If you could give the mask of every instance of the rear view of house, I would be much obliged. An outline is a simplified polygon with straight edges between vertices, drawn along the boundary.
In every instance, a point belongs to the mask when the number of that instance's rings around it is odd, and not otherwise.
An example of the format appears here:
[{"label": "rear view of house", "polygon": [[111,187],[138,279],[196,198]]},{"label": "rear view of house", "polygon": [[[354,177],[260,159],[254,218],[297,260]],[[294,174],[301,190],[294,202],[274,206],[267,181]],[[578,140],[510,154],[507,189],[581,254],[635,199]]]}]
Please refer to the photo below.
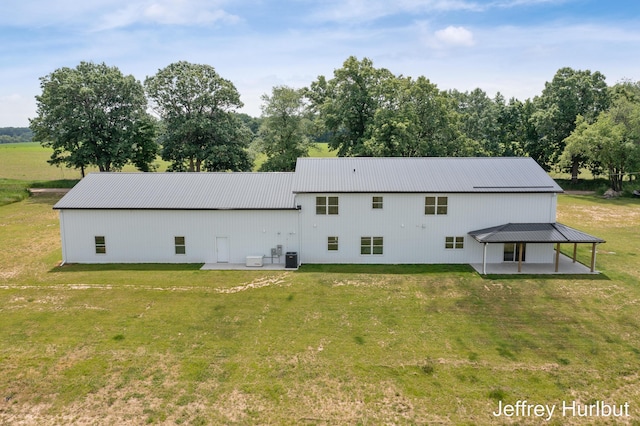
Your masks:
[{"label": "rear view of house", "polygon": [[[295,173],[174,173],[92,174],[82,181],[54,207],[60,211],[64,262],[76,263],[135,262],[246,263],[248,258],[284,264],[286,253],[295,253],[296,263],[477,264],[514,263],[523,264],[557,264],[556,250],[559,243],[599,243],[604,241],[556,223],[557,194],[563,190],[530,158],[303,158],[298,160]],[[513,232],[513,224],[518,224],[518,232]]]}]

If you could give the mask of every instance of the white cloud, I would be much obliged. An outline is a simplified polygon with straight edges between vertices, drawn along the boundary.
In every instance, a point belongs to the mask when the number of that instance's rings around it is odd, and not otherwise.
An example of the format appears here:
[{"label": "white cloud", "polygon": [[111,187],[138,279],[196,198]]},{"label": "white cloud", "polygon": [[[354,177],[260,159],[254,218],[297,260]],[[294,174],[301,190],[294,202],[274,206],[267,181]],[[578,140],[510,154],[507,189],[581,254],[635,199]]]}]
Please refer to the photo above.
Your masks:
[{"label": "white cloud", "polygon": [[81,2],[74,0],[58,0],[54,2],[41,0],[23,0],[0,13],[0,25],[48,27],[63,26],[67,28],[89,28],[100,30],[124,27],[138,23],[172,25],[194,24],[199,25],[220,22],[237,22],[239,18],[225,11],[224,7],[230,0],[92,0]]},{"label": "white cloud", "polygon": [[435,39],[440,43],[447,46],[473,46],[475,43],[474,38],[472,32],[463,27],[448,26],[447,28],[435,32]]},{"label": "white cloud", "polygon": [[219,2],[208,2],[201,0],[149,0],[125,5],[113,12],[105,14],[95,30],[103,30],[130,26],[136,23],[170,25],[201,25],[222,22],[232,23],[237,22],[241,19],[226,12],[219,6]]},{"label": "white cloud", "polygon": [[485,8],[473,1],[463,0],[399,0],[395,1],[381,0],[338,0],[331,2],[321,2],[322,6],[317,9],[314,15],[314,19],[340,22],[351,21],[372,21],[383,17],[406,13],[416,14],[421,13],[436,12],[459,11],[479,11]]}]

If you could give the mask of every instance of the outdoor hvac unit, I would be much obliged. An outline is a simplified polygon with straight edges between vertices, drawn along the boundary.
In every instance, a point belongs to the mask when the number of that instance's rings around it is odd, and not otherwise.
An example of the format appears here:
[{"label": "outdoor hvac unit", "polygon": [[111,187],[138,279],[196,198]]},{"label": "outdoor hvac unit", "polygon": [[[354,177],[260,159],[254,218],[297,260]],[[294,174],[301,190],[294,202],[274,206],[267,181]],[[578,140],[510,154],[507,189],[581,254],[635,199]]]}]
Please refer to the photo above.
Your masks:
[{"label": "outdoor hvac unit", "polygon": [[263,256],[247,256],[246,259],[246,266],[249,267],[262,267],[263,265]]}]

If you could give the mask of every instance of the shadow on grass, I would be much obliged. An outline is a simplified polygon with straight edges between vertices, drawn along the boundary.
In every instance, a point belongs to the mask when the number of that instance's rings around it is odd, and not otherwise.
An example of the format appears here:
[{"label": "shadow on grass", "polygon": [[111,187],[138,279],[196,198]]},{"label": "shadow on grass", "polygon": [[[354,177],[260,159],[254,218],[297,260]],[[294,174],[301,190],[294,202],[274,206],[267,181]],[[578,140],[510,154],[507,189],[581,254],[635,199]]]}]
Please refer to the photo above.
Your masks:
[{"label": "shadow on grass", "polygon": [[570,280],[593,281],[608,281],[612,280],[604,273],[592,274],[491,274],[483,275],[478,272],[478,276],[483,279],[491,281],[494,280],[540,280],[555,279],[553,280],[562,279]]},{"label": "shadow on grass", "polygon": [[302,264],[297,272],[300,273],[349,273],[372,274],[418,274],[441,273],[468,273],[475,272],[471,266],[464,264],[457,264],[453,265],[445,264],[398,264],[394,265],[378,264]]},{"label": "shadow on grass", "polygon": [[153,271],[157,272],[162,271],[195,271],[200,269],[203,265],[202,263],[194,264],[171,264],[149,263],[143,264],[66,264],[61,266],[57,266],[48,271],[51,273],[80,272],[120,271]]},{"label": "shadow on grass", "polygon": [[34,181],[29,184],[29,188],[73,188],[81,179],[57,179],[59,180],[54,180]]}]

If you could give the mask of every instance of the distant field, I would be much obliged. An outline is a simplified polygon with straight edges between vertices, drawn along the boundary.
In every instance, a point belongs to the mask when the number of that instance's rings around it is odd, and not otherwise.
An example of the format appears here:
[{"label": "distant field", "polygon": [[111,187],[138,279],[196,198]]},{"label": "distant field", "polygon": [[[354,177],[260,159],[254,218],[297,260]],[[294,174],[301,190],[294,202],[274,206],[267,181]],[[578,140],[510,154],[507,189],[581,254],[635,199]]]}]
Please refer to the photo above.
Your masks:
[{"label": "distant field", "polygon": [[[558,411],[550,424],[638,424],[640,420],[640,261],[640,204],[632,199],[610,201],[594,197],[559,196],[558,220],[608,240],[598,251],[597,267],[604,272],[599,276],[481,277],[466,266],[306,266],[296,272],[240,271],[199,271],[199,265],[57,265],[61,258],[57,214],[51,208],[57,197],[36,196],[0,208],[0,334],[0,424],[187,424],[191,425],[244,424],[539,424],[538,419],[497,419],[492,415],[500,402],[512,404],[525,399],[533,404],[591,403],[630,404],[630,417],[600,422],[597,418],[562,417]],[[581,247],[578,259],[588,264],[589,250]]]},{"label": "distant field", "polygon": [[[80,179],[80,170],[52,166],[47,163],[52,151],[48,148],[44,148],[37,143],[18,143],[14,144],[0,144],[0,178],[32,181],[45,180]],[[309,155],[313,157],[330,157],[335,156],[335,152],[329,151],[326,142],[310,150]],[[155,163],[158,171],[165,171],[168,164],[159,158]],[[267,157],[257,156],[255,167],[257,169]],[[133,166],[127,166],[123,171],[137,171]],[[95,172],[97,168],[90,168],[86,172]]]}]

